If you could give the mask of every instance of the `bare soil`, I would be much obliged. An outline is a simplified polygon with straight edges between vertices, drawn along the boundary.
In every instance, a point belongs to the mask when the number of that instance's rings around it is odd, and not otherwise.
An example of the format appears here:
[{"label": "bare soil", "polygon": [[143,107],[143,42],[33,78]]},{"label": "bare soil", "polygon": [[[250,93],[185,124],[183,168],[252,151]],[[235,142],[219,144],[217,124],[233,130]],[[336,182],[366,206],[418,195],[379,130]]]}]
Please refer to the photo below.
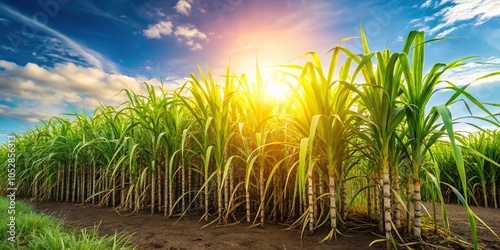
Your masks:
[{"label": "bare soil", "polygon": [[[486,226],[480,221],[476,220],[477,233],[478,237],[478,244],[481,249],[500,249],[500,226],[500,209],[487,208],[481,207],[471,207],[472,211],[476,214],[476,216],[486,224]],[[470,229],[469,218],[466,210],[462,205],[454,204],[446,204],[446,212],[449,219],[451,231],[466,241],[470,243],[472,242],[472,238]],[[426,202],[425,206],[431,214],[432,211],[432,205]],[[441,211],[438,204],[436,204],[437,208],[437,217],[441,219]]]},{"label": "bare soil", "polygon": [[[140,249],[167,249],[171,250],[192,249],[297,249],[384,249],[384,243],[376,243],[369,247],[371,242],[381,237],[374,233],[378,231],[372,224],[358,222],[356,230],[344,232],[342,236],[337,234],[337,239],[323,243],[319,243],[328,232],[326,229],[317,231],[312,235],[305,235],[301,241],[299,230],[287,230],[286,226],[267,224],[263,227],[251,227],[246,222],[225,226],[210,225],[204,228],[205,223],[199,220],[200,215],[188,215],[179,220],[175,219],[167,219],[159,214],[150,214],[146,212],[135,214],[120,214],[112,208],[103,208],[67,203],[49,202],[33,203],[36,211],[43,212],[63,219],[76,227],[92,227],[99,224],[99,234],[104,235],[112,235],[116,232],[123,232],[129,235],[133,234],[130,241]],[[459,205],[451,204],[446,207],[450,219],[452,231],[463,237],[467,241],[471,241],[467,215],[464,208]],[[472,208],[496,233],[500,233],[500,209],[479,208]],[[483,226],[478,226],[478,231],[480,247],[484,249],[500,249],[500,239],[497,238]],[[425,206],[430,208],[429,203]]]}]

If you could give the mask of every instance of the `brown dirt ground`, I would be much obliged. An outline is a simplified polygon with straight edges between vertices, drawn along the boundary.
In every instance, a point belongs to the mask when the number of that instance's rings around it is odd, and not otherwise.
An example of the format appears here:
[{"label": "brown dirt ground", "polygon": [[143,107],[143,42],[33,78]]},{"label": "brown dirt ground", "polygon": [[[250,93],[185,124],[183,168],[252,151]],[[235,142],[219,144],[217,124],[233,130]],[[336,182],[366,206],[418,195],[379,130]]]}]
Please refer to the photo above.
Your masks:
[{"label": "brown dirt ground", "polygon": [[[211,225],[202,229],[206,223],[199,221],[200,215],[188,215],[178,221],[174,219],[167,219],[159,214],[152,215],[146,212],[138,214],[120,214],[112,208],[103,208],[67,203],[49,202],[33,203],[35,210],[62,218],[75,227],[91,227],[99,224],[99,234],[104,235],[112,235],[116,232],[124,232],[128,234],[133,234],[131,238],[132,243],[140,249],[168,249],[172,250],[191,249],[296,249],[383,249],[383,243],[377,243],[369,247],[370,243],[381,237],[369,231],[377,231],[372,227],[361,227],[355,230],[337,236],[336,240],[324,243],[318,243],[328,232],[324,230],[318,230],[312,235],[307,235],[301,240],[299,230],[288,230],[283,226],[268,224],[263,227],[249,227],[247,223],[236,224],[228,226],[219,226]],[[470,242],[470,234],[466,212],[462,206],[453,204],[448,204],[447,211],[453,231]],[[473,208],[474,212],[488,224],[496,233],[500,233],[500,210],[481,208]],[[479,226],[478,231],[480,247],[484,249],[500,249],[500,239],[497,238],[483,226]],[[430,208],[429,203],[425,206]]]},{"label": "brown dirt ground", "polygon": [[[500,209],[487,208],[481,207],[471,207],[472,211],[476,214],[478,218],[485,222],[486,226],[476,219],[477,226],[478,244],[481,249],[500,249],[500,239],[495,234],[500,236]],[[454,204],[446,204],[446,212],[449,218],[451,231],[459,236],[464,240],[468,242],[472,242],[472,238],[469,223],[469,219],[466,210],[462,205]],[[432,205],[426,202],[425,206],[431,214],[432,211]],[[437,215],[439,219],[441,215],[440,205],[436,204],[437,208]]]}]

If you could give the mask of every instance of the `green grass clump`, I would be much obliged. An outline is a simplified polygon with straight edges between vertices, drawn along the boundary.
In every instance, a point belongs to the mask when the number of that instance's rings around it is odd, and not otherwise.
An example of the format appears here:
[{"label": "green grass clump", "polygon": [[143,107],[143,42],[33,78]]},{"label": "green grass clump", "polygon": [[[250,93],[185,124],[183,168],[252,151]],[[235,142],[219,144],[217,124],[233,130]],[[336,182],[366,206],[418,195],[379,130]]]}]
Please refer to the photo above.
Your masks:
[{"label": "green grass clump", "polygon": [[[15,208],[15,214],[9,214],[9,200],[5,197],[0,197],[0,230],[0,249],[4,250],[17,249],[31,249],[35,250],[46,249],[77,249],[81,250],[90,249],[94,250],[123,249],[134,249],[129,242],[129,238],[123,235],[117,234],[111,237],[99,237],[97,228],[87,229],[86,228],[74,230],[65,226],[63,221],[44,214],[35,213],[29,205],[23,202],[16,201]],[[15,242],[9,241],[8,227],[7,225],[10,221],[10,216],[15,216],[16,235]]]}]

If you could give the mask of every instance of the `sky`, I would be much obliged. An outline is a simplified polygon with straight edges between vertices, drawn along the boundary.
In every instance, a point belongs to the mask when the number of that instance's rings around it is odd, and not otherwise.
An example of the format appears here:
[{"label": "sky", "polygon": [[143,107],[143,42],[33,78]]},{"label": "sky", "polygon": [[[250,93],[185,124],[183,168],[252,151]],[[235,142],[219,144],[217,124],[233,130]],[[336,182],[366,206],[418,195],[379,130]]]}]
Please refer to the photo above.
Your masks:
[{"label": "sky", "polygon": [[[474,61],[482,63],[468,63],[459,69],[448,72],[444,77],[458,85],[466,84],[487,73],[500,70],[500,1],[496,0],[340,0],[336,1],[324,0],[139,0],[134,1],[120,0],[99,1],[95,0],[46,0],[34,1],[0,0],[0,141],[4,141],[9,133],[25,131],[40,121],[75,110],[91,110],[100,103],[115,105],[121,101],[119,91],[125,88],[140,92],[142,81],[157,85],[162,83],[174,89],[185,82],[190,73],[198,71],[197,66],[210,69],[214,75],[223,74],[229,63],[235,74],[254,73],[257,59],[263,72],[271,71],[275,65],[286,63],[309,51],[317,51],[327,64],[327,52],[344,37],[359,36],[359,23],[363,24],[372,50],[390,49],[394,52],[401,49],[406,35],[412,30],[424,30],[428,39],[440,37],[454,37],[449,40],[430,43],[426,46],[426,69],[439,62],[448,63],[465,56],[478,56]],[[485,81],[474,82],[468,91],[482,101],[499,103],[500,79],[496,77]],[[442,104],[450,94],[443,90],[432,99],[432,105]],[[359,39],[353,39],[343,45],[357,52],[361,52]],[[455,117],[467,115],[467,109],[461,106],[451,108]]]}]

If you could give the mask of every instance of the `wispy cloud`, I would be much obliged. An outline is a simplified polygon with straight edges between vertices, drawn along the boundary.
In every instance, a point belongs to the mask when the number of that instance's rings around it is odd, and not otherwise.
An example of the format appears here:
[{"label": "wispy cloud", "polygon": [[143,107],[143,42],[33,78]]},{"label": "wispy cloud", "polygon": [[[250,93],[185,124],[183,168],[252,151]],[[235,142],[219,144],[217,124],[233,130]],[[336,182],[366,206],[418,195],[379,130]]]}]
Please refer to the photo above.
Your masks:
[{"label": "wispy cloud", "polygon": [[0,48],[7,51],[14,52],[15,52],[14,48],[4,45],[1,45]]},{"label": "wispy cloud", "polygon": [[430,6],[432,2],[432,0],[426,0],[426,2],[425,2],[419,7],[424,8],[430,7]]},{"label": "wispy cloud", "polygon": [[[428,0],[419,7],[422,9],[431,9],[436,10],[433,15],[428,16],[412,20],[413,26],[427,31],[430,35],[437,34],[440,36],[444,36],[460,28],[468,25],[472,25],[476,26],[484,23],[491,19],[500,17],[500,2],[497,0],[471,0],[467,1],[459,0]],[[466,21],[470,22],[466,24],[462,23]],[[458,28],[457,25],[461,25]]]},{"label": "wispy cloud", "polygon": [[77,65],[86,66],[90,67],[94,65],[89,64],[81,54],[77,51],[70,47],[66,46],[64,42],[60,39],[55,37],[46,37],[43,36],[35,38],[38,40],[38,45],[32,49],[34,51],[30,54],[35,58],[42,61],[47,61],[49,57],[52,64],[61,63],[71,62]]},{"label": "wispy cloud", "polygon": [[0,18],[0,23],[6,25],[9,23],[9,20],[5,18],[1,17]]},{"label": "wispy cloud", "polygon": [[[495,76],[476,81],[478,79],[492,73],[500,70],[500,57],[492,57],[474,60],[477,62],[470,62],[456,68],[446,71],[446,73],[442,75],[441,79],[448,81],[460,87],[465,85],[470,84],[466,89],[467,93],[471,95],[478,100],[482,102],[497,103],[498,98],[497,97],[500,93],[500,76]],[[469,108],[466,107],[463,102],[458,102],[450,106],[450,110],[452,113],[454,118],[468,116],[470,115]],[[439,105],[443,104],[450,98],[454,91],[448,89],[444,89],[436,93],[436,94],[431,101],[432,105]],[[469,102],[470,110],[473,115],[487,117],[487,114],[476,106]],[[486,105],[492,113],[496,113],[500,111],[498,108]],[[486,123],[484,124],[479,121],[472,121],[476,124],[480,124],[484,128],[488,128],[491,124]],[[447,82],[438,83],[438,88],[450,87]],[[465,129],[464,125],[458,124],[458,129],[461,130]],[[460,97],[458,98],[468,102],[466,97]]]},{"label": "wispy cloud", "polygon": [[98,7],[91,1],[78,1],[75,5],[78,9],[80,11],[86,12],[102,18],[108,19],[116,23],[129,26],[130,25],[137,26],[137,24],[131,20],[129,19],[125,19],[123,18],[127,16],[121,15],[119,16],[107,11],[104,11]]},{"label": "wispy cloud", "polygon": [[437,34],[436,37],[439,38],[444,37],[456,30],[457,30],[466,26],[465,24],[461,24],[463,25],[451,27],[444,30]]},{"label": "wispy cloud", "polygon": [[[487,58],[473,62],[467,63],[460,67],[449,70],[444,74],[443,74],[442,78],[448,80],[457,85],[460,86],[471,83],[477,79],[493,72],[500,70],[500,57],[491,56]],[[472,83],[475,85],[482,85],[500,82],[500,76],[496,76],[488,78]],[[443,83],[442,86],[446,86]]]},{"label": "wispy cloud", "polygon": [[51,28],[46,25],[39,22],[35,19],[30,18],[26,16],[6,5],[0,3],[0,8],[8,15],[26,24],[34,27],[58,38],[67,46],[83,57],[88,63],[94,67],[108,71],[113,72],[117,72],[117,66],[112,62],[99,53],[93,50],[88,48],[65,35]]},{"label": "wispy cloud", "polygon": [[500,51],[500,42],[499,44],[500,38],[500,28],[496,28],[498,29],[494,30],[490,33],[488,35],[486,38],[486,42],[493,47],[499,51]]}]

